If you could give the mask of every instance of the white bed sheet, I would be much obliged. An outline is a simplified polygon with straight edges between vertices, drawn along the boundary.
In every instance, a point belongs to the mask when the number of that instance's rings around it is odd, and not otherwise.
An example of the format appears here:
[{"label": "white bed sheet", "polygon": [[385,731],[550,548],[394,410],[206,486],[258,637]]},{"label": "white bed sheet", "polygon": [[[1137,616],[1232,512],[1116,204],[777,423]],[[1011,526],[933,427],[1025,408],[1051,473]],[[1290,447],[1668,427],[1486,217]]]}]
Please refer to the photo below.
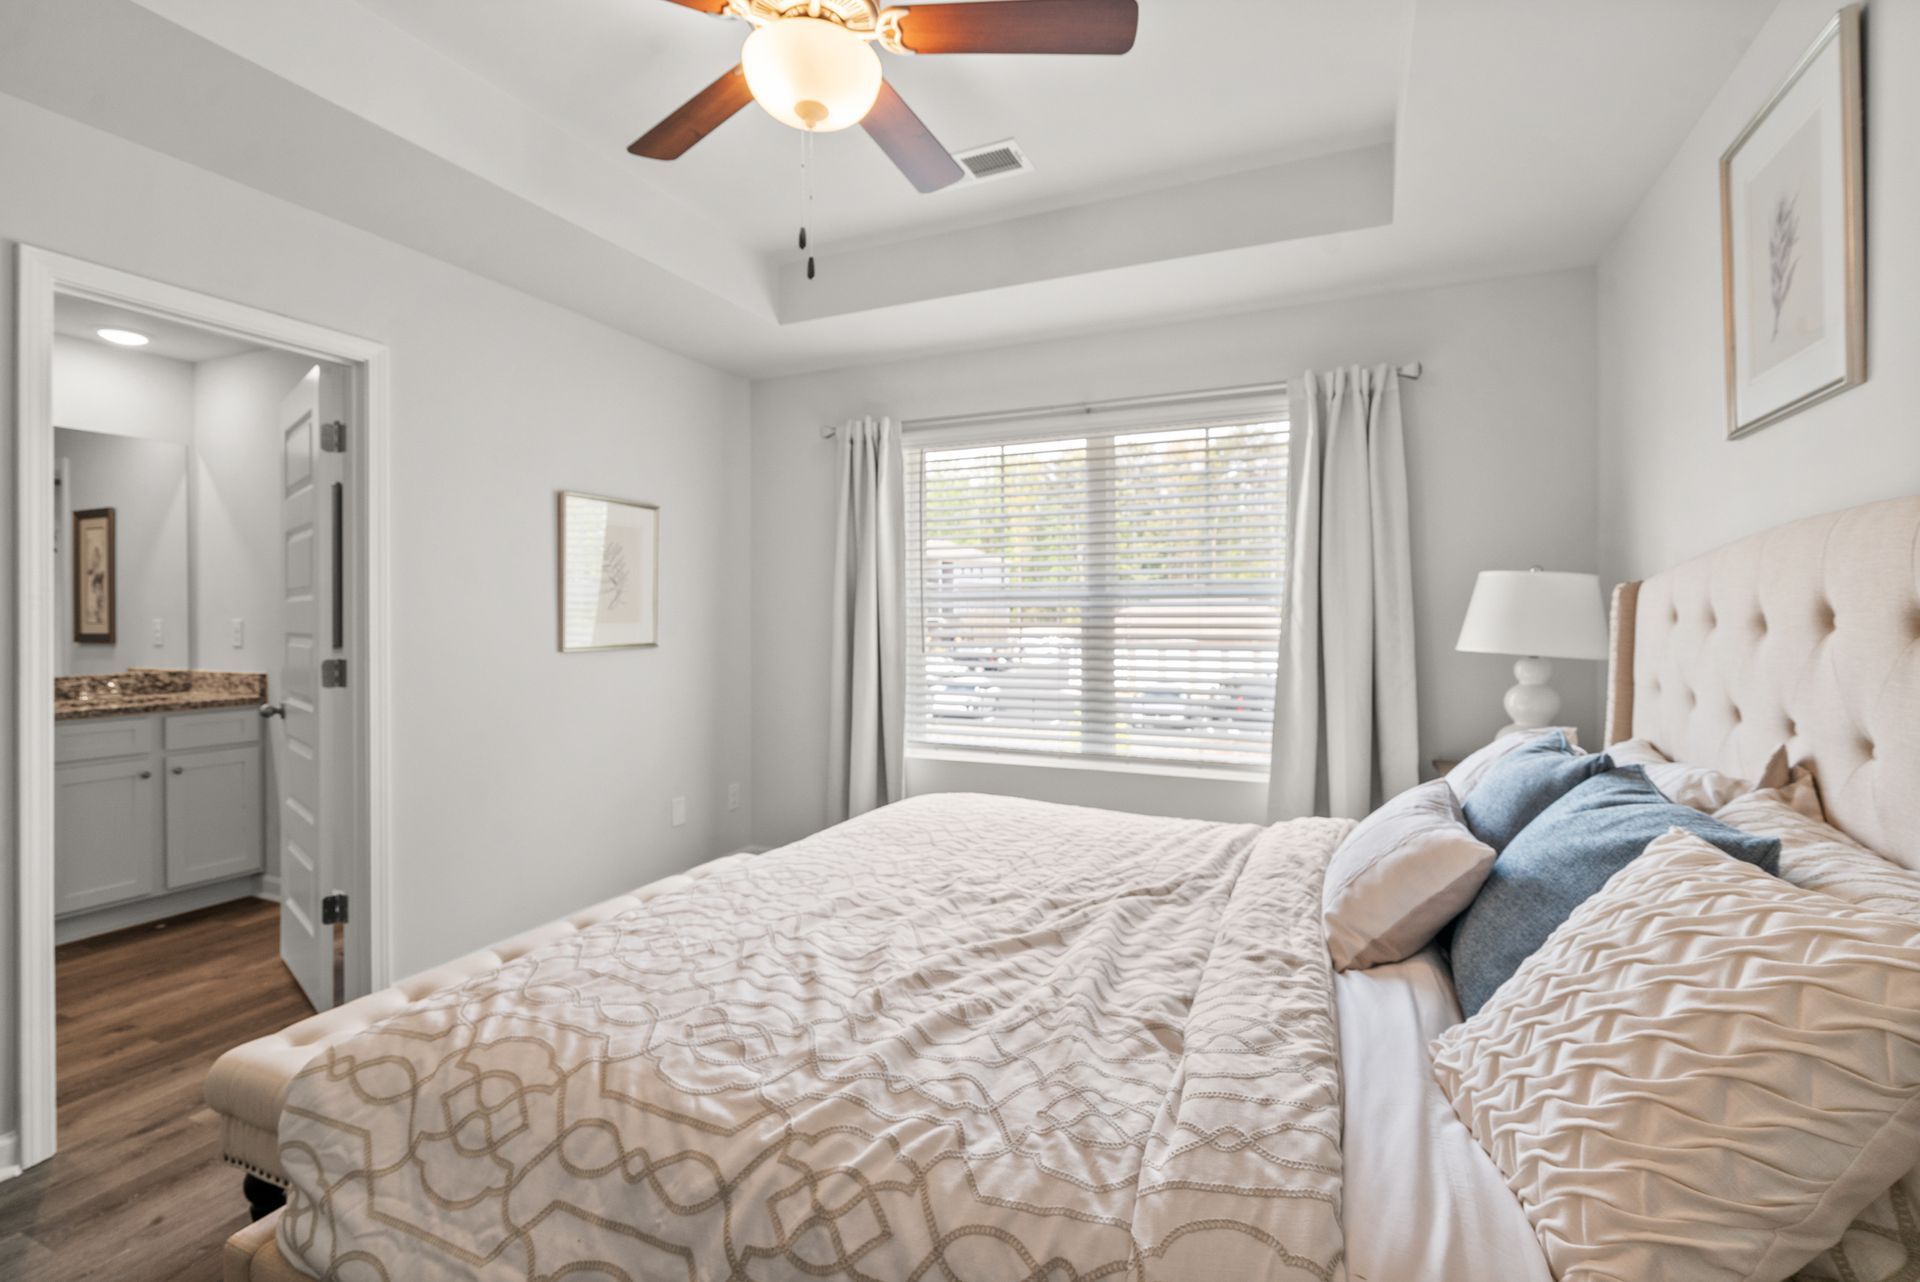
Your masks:
[{"label": "white bed sheet", "polygon": [[1428,1043],[1460,1017],[1450,972],[1436,949],[1430,948],[1403,962],[1335,975],[1344,1088],[1344,1220],[1350,1282],[1553,1282],[1545,1257],[1520,1204],[1496,1168],[1456,1116],[1432,1077]]}]

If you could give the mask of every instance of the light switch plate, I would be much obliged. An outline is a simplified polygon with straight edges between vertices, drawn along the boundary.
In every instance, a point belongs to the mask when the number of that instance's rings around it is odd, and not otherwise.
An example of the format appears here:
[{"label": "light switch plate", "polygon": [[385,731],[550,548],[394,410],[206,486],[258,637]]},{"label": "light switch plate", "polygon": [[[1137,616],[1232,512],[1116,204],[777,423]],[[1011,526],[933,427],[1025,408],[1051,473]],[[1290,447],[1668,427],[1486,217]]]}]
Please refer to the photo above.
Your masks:
[{"label": "light switch plate", "polygon": [[230,623],[230,643],[233,649],[242,649],[245,644],[245,622],[243,617],[233,617]]},{"label": "light switch plate", "polygon": [[726,792],[726,810],[730,811],[736,811],[740,808],[742,797],[742,789],[738,782],[728,784]]},{"label": "light switch plate", "polygon": [[160,617],[155,617],[151,620],[150,635],[151,645],[157,648],[165,646],[165,630],[164,619]]},{"label": "light switch plate", "polygon": [[684,796],[672,798],[671,813],[671,825],[677,827],[685,825],[687,814],[687,801]]}]

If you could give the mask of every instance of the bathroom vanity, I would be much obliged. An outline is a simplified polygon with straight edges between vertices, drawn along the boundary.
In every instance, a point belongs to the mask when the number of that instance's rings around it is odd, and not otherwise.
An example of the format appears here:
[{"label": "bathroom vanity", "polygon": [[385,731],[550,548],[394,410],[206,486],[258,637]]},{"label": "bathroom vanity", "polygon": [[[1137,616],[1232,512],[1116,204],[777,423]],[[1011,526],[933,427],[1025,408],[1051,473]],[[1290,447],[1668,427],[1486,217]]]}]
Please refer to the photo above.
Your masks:
[{"label": "bathroom vanity", "polygon": [[253,674],[136,671],[109,677],[59,678],[56,690],[56,936],[61,943],[261,891],[266,851],[262,717],[266,678]]}]

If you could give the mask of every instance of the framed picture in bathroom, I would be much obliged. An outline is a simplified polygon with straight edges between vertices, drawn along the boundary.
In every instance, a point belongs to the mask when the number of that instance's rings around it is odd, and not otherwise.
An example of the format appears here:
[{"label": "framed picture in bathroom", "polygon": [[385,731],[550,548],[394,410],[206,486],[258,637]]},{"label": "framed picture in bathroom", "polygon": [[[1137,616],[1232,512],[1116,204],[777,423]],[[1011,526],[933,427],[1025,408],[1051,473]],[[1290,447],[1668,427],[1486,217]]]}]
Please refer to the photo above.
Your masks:
[{"label": "framed picture in bathroom", "polygon": [[658,588],[659,510],[656,504],[564,491],[559,496],[559,649],[569,652],[651,647],[658,644]]},{"label": "framed picture in bathroom", "polygon": [[81,643],[115,644],[116,638],[116,561],[114,508],[100,508],[73,512],[73,597],[74,641]]}]

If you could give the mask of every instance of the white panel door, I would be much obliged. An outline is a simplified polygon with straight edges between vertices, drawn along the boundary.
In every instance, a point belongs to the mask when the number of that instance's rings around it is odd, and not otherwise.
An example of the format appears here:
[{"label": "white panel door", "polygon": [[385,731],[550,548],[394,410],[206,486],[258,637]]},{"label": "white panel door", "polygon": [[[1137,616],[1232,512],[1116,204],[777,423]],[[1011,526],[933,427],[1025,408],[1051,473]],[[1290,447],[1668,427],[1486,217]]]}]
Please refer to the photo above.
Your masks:
[{"label": "white panel door", "polygon": [[280,696],[285,722],[285,767],[279,781],[281,924],[281,957],[317,1011],[330,1008],[336,1001],[334,927],[323,922],[323,899],[342,887],[336,815],[346,781],[325,750],[327,737],[345,735],[343,691],[322,689],[322,663],[333,657],[333,520],[331,486],[344,470],[320,447],[323,424],[345,421],[348,399],[347,372],[316,365],[283,402],[278,420],[283,442],[283,541],[285,645]]}]

